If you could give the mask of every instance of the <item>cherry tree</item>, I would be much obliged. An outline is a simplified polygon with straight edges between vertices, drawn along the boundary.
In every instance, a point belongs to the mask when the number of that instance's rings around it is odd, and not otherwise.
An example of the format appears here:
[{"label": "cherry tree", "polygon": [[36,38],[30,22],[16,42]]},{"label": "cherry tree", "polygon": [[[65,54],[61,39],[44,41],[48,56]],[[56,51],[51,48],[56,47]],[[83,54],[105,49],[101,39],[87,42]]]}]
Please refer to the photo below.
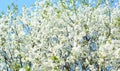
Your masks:
[{"label": "cherry tree", "polygon": [[[111,7],[114,2],[105,0],[106,1],[102,0],[94,1],[95,2],[80,0],[81,1],[68,0],[64,1],[64,0],[57,1],[53,0],[46,0],[42,1],[36,0],[36,1],[32,6],[28,8],[24,6],[22,9],[22,12],[18,13],[17,6],[13,4],[12,3],[12,7],[8,6],[8,9],[6,13],[1,15],[0,22],[0,56],[0,70],[5,71],[59,71],[111,71],[118,71],[120,68],[120,15],[119,2],[115,3],[115,7]],[[94,5],[95,3],[95,6],[91,6]]]}]

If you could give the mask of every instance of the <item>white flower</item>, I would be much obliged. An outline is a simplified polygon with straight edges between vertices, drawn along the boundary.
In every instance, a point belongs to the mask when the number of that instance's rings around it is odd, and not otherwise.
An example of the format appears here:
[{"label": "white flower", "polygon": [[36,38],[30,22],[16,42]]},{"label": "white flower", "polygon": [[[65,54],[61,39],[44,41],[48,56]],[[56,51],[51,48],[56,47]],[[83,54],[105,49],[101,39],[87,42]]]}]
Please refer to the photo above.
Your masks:
[{"label": "white flower", "polygon": [[27,71],[23,68],[20,68],[19,71]]}]

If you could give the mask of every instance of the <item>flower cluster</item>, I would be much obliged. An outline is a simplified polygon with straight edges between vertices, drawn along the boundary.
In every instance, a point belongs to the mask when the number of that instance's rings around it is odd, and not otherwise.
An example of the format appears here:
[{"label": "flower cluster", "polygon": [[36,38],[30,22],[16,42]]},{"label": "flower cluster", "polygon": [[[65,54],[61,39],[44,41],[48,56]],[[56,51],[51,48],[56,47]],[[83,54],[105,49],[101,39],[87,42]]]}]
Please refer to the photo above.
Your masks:
[{"label": "flower cluster", "polygon": [[71,0],[65,1],[59,0],[61,1],[53,1],[53,2],[45,0],[43,1],[39,1],[37,0],[34,4],[34,5],[29,8],[23,7],[22,12],[19,14],[16,6],[13,6],[13,10],[12,11],[9,7],[7,14],[3,14],[0,19],[0,70],[5,71],[59,71],[116,71],[120,70],[120,17],[120,13],[119,4],[116,4],[116,7],[112,8],[108,3],[110,3],[106,1],[105,3],[101,2],[98,2],[96,6],[94,7],[90,5],[90,4],[86,2],[80,3],[80,5],[78,5],[78,1]]}]

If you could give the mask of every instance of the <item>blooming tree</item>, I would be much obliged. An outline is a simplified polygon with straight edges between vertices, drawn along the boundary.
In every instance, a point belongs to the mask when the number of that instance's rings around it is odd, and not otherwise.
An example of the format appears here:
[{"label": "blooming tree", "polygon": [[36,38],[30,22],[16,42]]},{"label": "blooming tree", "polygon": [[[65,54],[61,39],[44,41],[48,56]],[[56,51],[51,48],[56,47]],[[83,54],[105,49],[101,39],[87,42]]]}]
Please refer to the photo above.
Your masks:
[{"label": "blooming tree", "polygon": [[[114,3],[112,1],[102,0],[95,1],[93,2],[80,0],[68,0],[64,1],[64,0],[57,1],[53,0],[54,1],[50,0],[39,1],[37,0],[34,4],[34,5],[29,8],[23,7],[22,12],[18,13],[17,6],[13,4],[12,3],[12,7],[8,6],[8,11],[4,14],[1,15],[0,22],[0,70],[5,71],[59,71],[111,71],[116,71],[120,70],[120,19],[120,15],[119,2],[115,4],[115,7],[110,6]],[[91,6],[94,5],[95,3],[95,6]]]}]

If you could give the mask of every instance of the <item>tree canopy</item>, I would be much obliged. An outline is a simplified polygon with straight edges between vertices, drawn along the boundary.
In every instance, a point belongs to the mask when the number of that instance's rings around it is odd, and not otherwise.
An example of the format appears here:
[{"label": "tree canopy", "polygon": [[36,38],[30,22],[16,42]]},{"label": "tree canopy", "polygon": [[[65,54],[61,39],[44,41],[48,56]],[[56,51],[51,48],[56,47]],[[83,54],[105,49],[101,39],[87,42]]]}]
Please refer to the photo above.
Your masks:
[{"label": "tree canopy", "polygon": [[111,71],[116,71],[120,70],[120,19],[120,15],[119,2],[115,3],[114,7],[112,7],[114,0],[109,1],[107,0],[96,0],[93,2],[86,0],[45,0],[41,1],[37,0],[36,1],[32,6],[28,8],[24,6],[22,10],[22,12],[18,13],[17,6],[13,2],[12,7],[8,6],[8,9],[6,13],[2,13],[0,17],[0,66],[0,70],[5,71],[59,71]]}]

